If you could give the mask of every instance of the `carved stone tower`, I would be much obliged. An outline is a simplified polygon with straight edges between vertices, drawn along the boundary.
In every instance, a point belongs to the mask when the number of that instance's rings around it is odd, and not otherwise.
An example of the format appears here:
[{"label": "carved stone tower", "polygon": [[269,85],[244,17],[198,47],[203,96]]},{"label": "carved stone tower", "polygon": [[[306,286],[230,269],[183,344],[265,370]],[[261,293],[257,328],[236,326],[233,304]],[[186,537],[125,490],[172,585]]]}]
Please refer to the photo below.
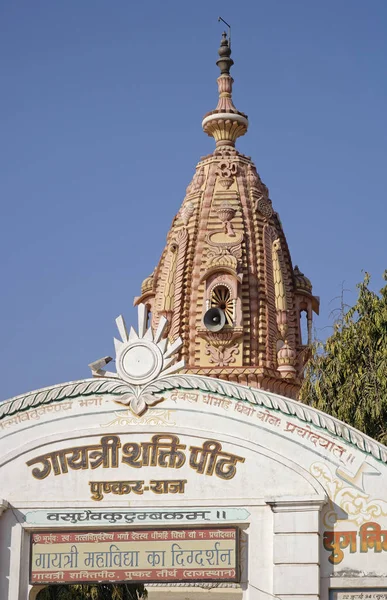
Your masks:
[{"label": "carved stone tower", "polygon": [[[235,150],[236,139],[248,131],[248,117],[236,109],[232,101],[231,50],[225,32],[222,38],[217,64],[221,73],[218,79],[219,99],[217,107],[205,116],[202,123],[203,130],[216,141],[216,151],[200,160],[181,207],[172,224],[164,251],[155,270],[142,284],[141,296],[135,299],[135,304],[144,303],[147,307],[152,328],[156,328],[162,315],[169,320],[168,338],[172,341],[181,336],[183,343],[180,357],[185,359],[185,372],[206,375],[240,383],[296,398],[300,387],[303,369],[311,339],[313,311],[318,313],[319,299],[312,294],[312,285],[297,267],[293,268],[287,243],[278,215],[273,209],[268,190],[261,180],[251,159]],[[218,308],[223,320],[218,327],[211,327],[202,319],[210,308]],[[301,314],[306,313],[306,339],[302,339]]]}]

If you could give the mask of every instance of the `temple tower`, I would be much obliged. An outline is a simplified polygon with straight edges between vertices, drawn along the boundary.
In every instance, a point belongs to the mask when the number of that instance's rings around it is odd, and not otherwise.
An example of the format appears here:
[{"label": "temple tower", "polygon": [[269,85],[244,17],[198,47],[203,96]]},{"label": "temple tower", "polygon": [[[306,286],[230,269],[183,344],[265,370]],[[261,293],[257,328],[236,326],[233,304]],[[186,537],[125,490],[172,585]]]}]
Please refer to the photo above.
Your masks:
[{"label": "temple tower", "polygon": [[[236,140],[248,131],[248,117],[234,107],[232,97],[231,50],[227,34],[223,33],[217,64],[221,72],[218,80],[219,100],[216,109],[205,115],[202,124],[204,132],[215,139],[216,145],[214,152],[200,160],[181,207],[172,224],[162,256],[153,273],[143,281],[140,297],[135,298],[135,304],[144,303],[147,307],[152,328],[156,328],[162,315],[169,320],[168,338],[172,341],[181,336],[183,343],[180,356],[185,360],[185,372],[210,376],[240,383],[296,398],[301,384],[302,374],[312,334],[312,313],[318,313],[319,299],[312,294],[312,285],[297,267],[293,268],[287,243],[278,215],[273,208],[268,189],[261,180],[252,160],[235,149]],[[300,327],[303,317],[307,326]]]}]

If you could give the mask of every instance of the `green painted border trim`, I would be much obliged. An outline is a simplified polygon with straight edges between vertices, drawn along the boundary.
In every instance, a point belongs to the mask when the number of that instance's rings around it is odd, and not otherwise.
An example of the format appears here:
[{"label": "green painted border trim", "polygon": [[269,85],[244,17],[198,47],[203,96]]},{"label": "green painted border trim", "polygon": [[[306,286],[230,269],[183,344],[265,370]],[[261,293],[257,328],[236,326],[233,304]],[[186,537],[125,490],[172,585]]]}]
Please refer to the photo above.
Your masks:
[{"label": "green painted border trim", "polygon": [[147,390],[157,394],[170,389],[198,389],[202,391],[210,392],[263,407],[292,417],[326,431],[332,435],[341,439],[365,453],[371,455],[380,462],[387,463],[387,447],[341,421],[303,403],[268,392],[250,387],[202,376],[192,375],[176,375],[165,378],[161,378],[148,386]]},{"label": "green painted border trim", "polygon": [[31,392],[25,395],[18,396],[5,401],[0,404],[0,420],[31,409],[44,405],[68,399],[73,399],[81,396],[102,395],[106,393],[119,396],[128,392],[128,385],[121,381],[116,379],[89,379],[59,384]]},{"label": "green painted border trim", "polygon": [[[380,462],[387,463],[387,448],[359,431],[341,421],[303,403],[268,392],[246,386],[204,376],[183,374],[162,377],[144,387],[143,391],[157,395],[173,389],[190,390],[197,390],[217,394],[238,401],[242,401],[287,415],[326,431],[336,437],[340,438],[363,452],[372,456]],[[76,381],[45,388],[13,398],[0,404],[0,420],[39,406],[82,396],[101,395],[107,394],[118,397],[132,391],[131,387],[123,381],[114,378],[100,378]]]}]

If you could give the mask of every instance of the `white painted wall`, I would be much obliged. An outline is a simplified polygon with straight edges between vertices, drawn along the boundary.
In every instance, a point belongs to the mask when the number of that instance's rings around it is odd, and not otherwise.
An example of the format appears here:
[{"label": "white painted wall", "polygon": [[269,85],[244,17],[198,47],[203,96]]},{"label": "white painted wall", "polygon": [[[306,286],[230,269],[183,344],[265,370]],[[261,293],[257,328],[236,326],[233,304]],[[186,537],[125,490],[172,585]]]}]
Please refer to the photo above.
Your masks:
[{"label": "white painted wall", "polygon": [[[370,542],[366,551],[360,552],[360,528],[374,522],[387,529],[387,483],[385,463],[373,455],[386,450],[355,432],[350,443],[334,432],[344,431],[338,423],[334,430],[328,417],[324,429],[324,417],[309,409],[312,420],[307,421],[301,405],[274,395],[256,392],[250,403],[242,403],[229,395],[227,400],[214,393],[174,389],[158,394],[164,400],[139,417],[117,402],[117,397],[108,392],[92,396],[72,395],[70,383],[61,401],[26,410],[0,419],[0,492],[5,510],[0,518],[0,600],[26,600],[28,593],[29,532],[47,528],[73,529],[83,523],[47,522],[44,511],[94,510],[209,509],[245,510],[247,516],[234,522],[242,529],[242,574],[240,586],[222,588],[224,597],[258,600],[275,597],[286,599],[328,599],[329,589],[386,587],[387,531],[385,545],[377,552]],[[35,478],[26,462],[62,449],[98,445],[103,435],[119,436],[121,460],[123,444],[131,442],[146,443],[156,434],[174,434],[185,447],[186,463],[179,469],[145,466],[137,470],[120,461],[118,468],[72,469],[58,475],[51,473],[44,479]],[[199,447],[209,439],[222,443],[222,451],[244,458],[244,462],[237,462],[235,476],[230,480],[199,473],[189,465],[190,447]],[[129,480],[144,480],[146,486],[150,480],[182,479],[187,481],[183,494],[155,494],[150,489],[141,494],[120,495],[107,494],[99,501],[91,499],[90,482]],[[150,588],[158,598],[167,593],[177,599],[207,594],[219,595],[219,591],[199,588],[188,589],[179,585],[161,589]],[[334,556],[328,542],[323,543],[325,533],[334,534],[341,545]],[[101,528],[100,522],[87,523],[87,528]],[[354,532],[341,539],[338,532]],[[245,390],[242,386],[233,386],[234,391]],[[260,398],[265,405],[252,404]],[[139,527],[139,522],[125,527]],[[353,541],[345,547],[346,538]]]}]

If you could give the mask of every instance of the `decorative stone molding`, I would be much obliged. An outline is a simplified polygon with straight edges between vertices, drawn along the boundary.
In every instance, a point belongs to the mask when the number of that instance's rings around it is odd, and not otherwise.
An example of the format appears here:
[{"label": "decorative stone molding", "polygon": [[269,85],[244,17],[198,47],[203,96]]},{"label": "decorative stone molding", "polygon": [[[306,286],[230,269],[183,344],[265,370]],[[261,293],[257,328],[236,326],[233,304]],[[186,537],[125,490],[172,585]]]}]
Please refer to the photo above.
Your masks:
[{"label": "decorative stone molding", "polygon": [[5,401],[0,404],[0,420],[36,407],[56,402],[79,397],[85,397],[99,395],[106,395],[119,396],[125,392],[126,387],[124,383],[116,379],[95,380],[90,378],[78,381],[59,384],[38,390],[33,391],[27,394],[18,396]]},{"label": "decorative stone molding", "polygon": [[209,362],[218,365],[222,367],[227,366],[236,361],[234,354],[235,355],[239,353],[239,348],[237,344],[230,346],[213,346],[209,344],[206,344],[206,352],[209,356]]},{"label": "decorative stone molding", "polygon": [[287,496],[275,497],[269,497],[265,498],[265,502],[269,505],[274,513],[285,512],[295,512],[320,511],[327,502],[327,497],[323,495],[304,496],[292,497]]},{"label": "decorative stone molding", "polygon": [[[147,385],[147,393],[154,394],[161,394],[165,391],[175,389],[193,390],[197,389],[201,391],[215,393],[236,401],[244,401],[253,405],[260,406],[277,411],[287,416],[295,416],[301,421],[314,425],[345,441],[382,462],[387,463],[387,447],[339,420],[316,409],[295,400],[247,386],[209,377],[193,374],[165,375]],[[46,388],[13,398],[0,404],[0,425],[2,419],[38,406],[81,396],[110,395],[115,399],[127,393],[127,384],[114,378],[88,379]]]},{"label": "decorative stone molding", "polygon": [[225,329],[219,332],[212,332],[205,328],[206,327],[202,327],[197,329],[198,336],[206,340],[208,344],[212,347],[216,349],[223,349],[232,346],[236,340],[242,336],[243,332],[243,328],[239,327],[234,327],[229,329]]},{"label": "decorative stone molding", "polygon": [[254,197],[262,197],[268,201],[269,191],[266,185],[262,181],[256,169],[255,165],[249,162],[247,165],[247,172],[246,177],[252,192],[254,192]]},{"label": "decorative stone molding", "polygon": [[[171,341],[180,336],[184,342],[178,356],[185,357],[189,373],[215,377],[264,389],[296,399],[301,385],[307,348],[302,346],[298,317],[307,299],[304,290],[299,287],[293,269],[289,251],[279,218],[273,211],[266,187],[261,180],[251,159],[239,153],[232,145],[218,146],[212,154],[201,159],[177,217],[173,220],[166,245],[154,274],[152,289],[136,301],[145,303],[152,312],[152,327],[156,329],[162,316],[172,323],[167,334]],[[227,322],[227,328],[235,329],[234,338],[238,343],[238,351],[221,356],[217,349],[219,344],[212,343],[203,325],[203,316],[210,307],[213,287],[221,284],[230,286],[233,306],[233,323]],[[207,114],[208,123],[238,118],[240,114],[231,110],[214,112]],[[227,338],[218,336],[222,346],[231,346]],[[311,309],[308,313],[309,330],[313,330]],[[188,237],[179,244],[178,239],[183,230]],[[152,284],[147,281],[146,290]]]},{"label": "decorative stone molding", "polygon": [[0,498],[0,518],[1,516],[5,510],[9,507],[9,503],[3,499]]},{"label": "decorative stone molding", "polygon": [[191,182],[187,188],[186,191],[187,195],[190,194],[197,192],[201,189],[203,185],[205,180],[205,176],[204,167],[203,168],[202,166],[197,169]]},{"label": "decorative stone molding", "polygon": [[170,340],[173,341],[179,338],[179,332],[182,308],[183,292],[184,285],[185,267],[187,249],[189,240],[188,230],[184,229],[178,232],[175,239],[175,243],[177,246],[177,253],[176,268],[174,274],[174,287],[173,308],[171,320],[171,325],[169,335]]},{"label": "decorative stone molding", "polygon": [[248,126],[248,119],[240,114],[228,113],[216,113],[208,116],[203,119],[202,124],[203,129],[209,136],[214,138],[217,144],[234,145],[237,138],[242,136],[246,133]]},{"label": "decorative stone molding", "polygon": [[231,237],[235,237],[235,233],[231,222],[235,215],[237,211],[229,202],[230,201],[224,200],[216,211],[220,221],[224,224],[224,230],[225,234]]},{"label": "decorative stone molding", "polygon": [[215,149],[214,153],[209,155],[205,158],[219,157],[226,158],[230,158],[238,156],[239,157],[243,156],[234,148],[236,147],[228,146],[220,146]]},{"label": "decorative stone molding", "polygon": [[217,241],[217,237],[224,233],[221,231],[216,230],[206,237],[207,246],[207,260],[204,272],[200,281],[205,281],[214,273],[224,271],[233,275],[237,280],[241,282],[240,263],[242,256],[242,249],[243,236],[239,233],[237,236],[234,232],[231,238],[225,241]]},{"label": "decorative stone molding", "polygon": [[122,340],[114,339],[116,354],[116,365],[117,373],[110,373],[99,368],[100,361],[90,364],[92,372],[95,377],[111,377],[118,378],[125,382],[127,391],[115,401],[128,406],[137,415],[143,414],[148,407],[162,400],[147,392],[147,386],[161,375],[176,372],[184,367],[184,359],[175,364],[175,355],[182,345],[182,341],[179,337],[170,345],[164,334],[168,324],[167,318],[162,317],[154,333],[151,327],[147,328],[147,310],[145,304],[139,304],[138,309],[138,333],[131,327],[129,335],[122,315],[115,320]]},{"label": "decorative stone molding", "polygon": [[275,410],[289,416],[292,415],[305,422],[310,423],[322,429],[326,430],[332,435],[336,436],[357,447],[365,453],[370,454],[378,460],[387,463],[387,447],[383,445],[348,425],[314,408],[308,406],[297,401],[274,394],[242,385],[198,375],[181,374],[157,380],[150,387],[153,393],[160,393],[168,389],[178,388],[187,389],[199,389],[203,391],[215,393],[237,400],[243,400],[252,404]]},{"label": "decorative stone molding", "polygon": [[255,207],[258,212],[262,214],[265,219],[268,220],[272,217],[273,214],[273,210],[271,202],[269,199],[265,199],[263,195],[260,195],[259,197],[255,199]]},{"label": "decorative stone molding", "polygon": [[189,201],[190,202],[185,202],[180,210],[179,214],[185,226],[187,226],[191,217],[194,214],[195,208],[193,203]]},{"label": "decorative stone molding", "polygon": [[269,498],[264,501],[271,506],[273,514],[273,569],[274,593],[287,598],[297,600],[306,595],[317,599],[319,595],[320,536],[319,532],[320,526],[319,512],[327,500],[325,495]]},{"label": "decorative stone molding", "polygon": [[237,163],[232,161],[228,159],[226,159],[219,163],[218,168],[215,173],[219,178],[219,182],[223,188],[228,189],[233,183],[238,172],[238,167]]},{"label": "decorative stone molding", "polygon": [[288,344],[285,339],[285,342],[278,352],[277,355],[278,366],[277,371],[281,373],[281,377],[290,379],[294,378],[296,374],[296,370],[294,366],[296,359],[296,352]]},{"label": "decorative stone molding", "polygon": [[246,115],[238,111],[235,107],[232,100],[232,89],[233,79],[230,74],[230,69],[234,61],[230,58],[231,54],[231,49],[229,40],[224,32],[219,51],[220,59],[216,62],[222,72],[217,81],[219,97],[218,104],[215,110],[206,115],[203,120],[202,125],[204,132],[215,139],[218,147],[227,146],[234,146],[236,139],[246,133],[248,126],[248,120]]},{"label": "decorative stone molding", "polygon": [[153,291],[154,271],[153,272],[149,277],[145,278],[141,286],[141,294],[144,295],[149,292]]}]

